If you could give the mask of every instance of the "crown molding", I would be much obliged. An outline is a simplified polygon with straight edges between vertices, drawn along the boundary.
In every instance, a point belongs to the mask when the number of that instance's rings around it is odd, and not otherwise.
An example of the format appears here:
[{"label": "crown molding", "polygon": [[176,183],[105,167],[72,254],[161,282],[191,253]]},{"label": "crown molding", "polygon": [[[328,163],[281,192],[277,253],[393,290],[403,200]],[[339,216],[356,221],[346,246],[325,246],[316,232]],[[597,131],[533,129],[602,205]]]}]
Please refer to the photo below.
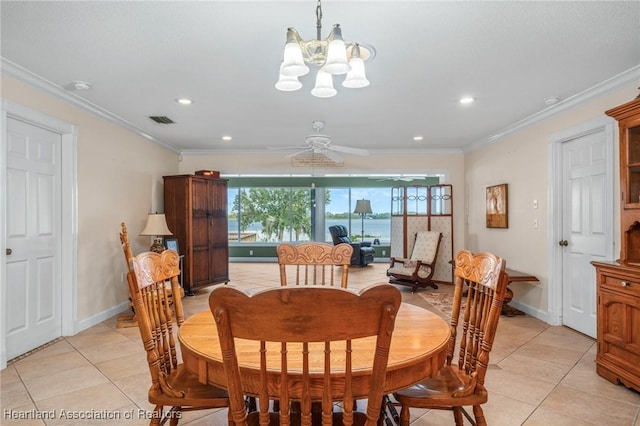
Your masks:
[{"label": "crown molding", "polygon": [[472,143],[463,150],[466,152],[470,152],[495,142],[509,135],[534,124],[566,111],[590,100],[624,87],[633,83],[640,84],[640,64],[589,88],[560,102],[513,124],[487,137],[478,140]]},{"label": "crown molding", "polygon": [[0,72],[22,81],[66,102],[81,108],[105,120],[125,129],[167,149],[176,153],[180,153],[179,149],[173,145],[167,142],[150,135],[126,120],[80,97],[58,85],[2,57],[0,64]]},{"label": "crown molding", "polygon": [[[287,154],[281,150],[257,149],[187,149],[181,151],[181,155],[186,156],[201,156],[206,155],[229,156],[241,155],[276,156],[282,156]],[[368,149],[370,155],[437,155],[461,155],[465,152],[461,149],[433,149],[425,148],[423,149],[405,149],[401,150],[387,149]]]},{"label": "crown molding", "polygon": [[[0,56],[0,73],[6,74],[25,82],[47,93],[90,112],[118,126],[126,129],[177,154],[190,155],[264,155],[273,151],[257,150],[225,150],[203,149],[182,150],[175,146],[151,135],[124,119],[80,97],[58,85]],[[639,64],[594,86],[513,124],[484,138],[474,141],[466,147],[461,149],[427,149],[403,150],[401,155],[422,154],[440,155],[461,154],[473,151],[497,141],[520,130],[561,113],[594,98],[631,84],[640,82],[640,64]],[[382,155],[399,155],[398,151],[391,149],[381,149],[379,150],[370,150],[370,153]]]}]

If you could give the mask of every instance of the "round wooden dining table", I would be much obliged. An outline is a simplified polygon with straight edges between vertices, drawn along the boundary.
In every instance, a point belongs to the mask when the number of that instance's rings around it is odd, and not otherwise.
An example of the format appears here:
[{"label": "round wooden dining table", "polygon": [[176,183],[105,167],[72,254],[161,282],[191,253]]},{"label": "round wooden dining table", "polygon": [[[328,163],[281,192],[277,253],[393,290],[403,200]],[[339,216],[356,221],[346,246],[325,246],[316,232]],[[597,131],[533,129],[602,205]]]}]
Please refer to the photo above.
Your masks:
[{"label": "round wooden dining table", "polygon": [[[449,325],[439,316],[430,311],[411,304],[402,303],[397,315],[391,343],[384,389],[387,394],[412,385],[435,374],[445,362],[447,345],[450,335]],[[200,382],[226,389],[226,380],[216,326],[211,312],[206,310],[189,317],[181,326],[178,332],[178,336],[181,347],[183,363],[187,369],[198,376]],[[375,345],[375,337],[352,340],[353,394],[356,399],[363,399],[367,397],[372,370],[372,363]],[[243,391],[248,395],[258,395],[260,381],[258,342],[236,339],[236,351],[238,355],[238,363],[241,370]],[[272,361],[269,370],[268,380],[273,382],[269,389],[277,389],[279,374],[280,345],[275,346],[270,357]],[[317,380],[322,380],[323,370],[324,344],[320,344],[315,351],[311,346],[310,365],[317,366],[317,371],[311,370],[312,376],[317,372]],[[332,365],[345,365],[340,362],[341,351],[334,351],[332,355]],[[301,357],[299,352],[289,348],[289,369],[294,365],[296,353]],[[332,370],[332,376],[339,378],[345,371]]]}]

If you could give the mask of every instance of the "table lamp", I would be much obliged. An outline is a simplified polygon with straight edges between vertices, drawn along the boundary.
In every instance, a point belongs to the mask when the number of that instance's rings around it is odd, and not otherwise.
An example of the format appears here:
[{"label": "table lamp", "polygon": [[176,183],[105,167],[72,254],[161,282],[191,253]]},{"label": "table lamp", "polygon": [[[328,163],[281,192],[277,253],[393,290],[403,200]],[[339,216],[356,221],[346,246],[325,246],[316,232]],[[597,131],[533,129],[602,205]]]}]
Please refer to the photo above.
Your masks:
[{"label": "table lamp", "polygon": [[143,236],[153,236],[154,240],[149,250],[158,253],[164,251],[163,237],[167,235],[173,235],[169,229],[166,222],[165,214],[161,214],[157,213],[149,213],[146,225],[140,235]]},{"label": "table lamp", "polygon": [[362,237],[361,242],[365,241],[364,240],[364,215],[373,213],[370,204],[370,200],[363,199],[361,200],[357,200],[356,206],[354,212],[361,215],[361,229]]}]

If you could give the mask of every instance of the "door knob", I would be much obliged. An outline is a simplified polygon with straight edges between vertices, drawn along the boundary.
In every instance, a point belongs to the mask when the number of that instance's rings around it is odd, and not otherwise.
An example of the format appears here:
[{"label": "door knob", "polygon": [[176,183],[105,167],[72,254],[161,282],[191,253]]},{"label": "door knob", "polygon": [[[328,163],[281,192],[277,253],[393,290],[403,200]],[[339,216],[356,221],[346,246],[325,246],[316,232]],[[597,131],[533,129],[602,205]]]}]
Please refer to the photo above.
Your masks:
[{"label": "door knob", "polygon": [[11,255],[12,253],[12,249],[8,248],[6,250],[6,255]]},{"label": "door knob", "polygon": [[560,240],[559,243],[560,246],[566,246],[564,247],[568,246],[568,241],[566,240]]}]

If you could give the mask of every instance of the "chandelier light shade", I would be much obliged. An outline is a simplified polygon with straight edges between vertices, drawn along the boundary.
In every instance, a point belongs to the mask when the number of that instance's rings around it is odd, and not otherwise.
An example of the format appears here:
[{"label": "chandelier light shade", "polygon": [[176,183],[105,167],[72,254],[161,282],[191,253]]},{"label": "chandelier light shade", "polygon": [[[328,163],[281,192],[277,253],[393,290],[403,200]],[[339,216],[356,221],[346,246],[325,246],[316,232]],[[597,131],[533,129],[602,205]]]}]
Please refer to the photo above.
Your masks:
[{"label": "chandelier light shade", "polygon": [[371,83],[366,79],[364,62],[361,57],[360,50],[360,46],[356,43],[353,47],[349,64],[351,68],[342,84],[344,87],[351,88],[362,88],[367,86]]},{"label": "chandelier light shade", "polygon": [[331,74],[327,72],[320,68],[317,73],[316,78],[316,82],[315,87],[311,90],[311,94],[317,97],[325,98],[335,96],[337,92],[333,85],[333,80]]},{"label": "chandelier light shade", "polygon": [[335,96],[337,92],[333,85],[333,76],[347,74],[342,84],[345,88],[363,88],[370,84],[365,75],[365,62],[373,58],[375,51],[372,47],[362,45],[361,43],[345,42],[342,37],[342,30],[339,24],[334,25],[327,39],[321,40],[322,16],[321,2],[318,0],[316,11],[316,18],[317,38],[309,41],[304,41],[295,28],[288,28],[283,58],[280,68],[278,81],[275,85],[276,89],[283,91],[295,91],[301,88],[302,84],[298,79],[310,72],[308,64],[314,65],[319,68],[315,79],[316,85],[311,91],[312,95],[325,98]]},{"label": "chandelier light shade", "polygon": [[282,64],[279,79],[275,86],[278,90],[283,91],[294,91],[298,90],[302,87],[302,83],[298,79],[298,77],[294,76],[287,76],[282,73]]}]

